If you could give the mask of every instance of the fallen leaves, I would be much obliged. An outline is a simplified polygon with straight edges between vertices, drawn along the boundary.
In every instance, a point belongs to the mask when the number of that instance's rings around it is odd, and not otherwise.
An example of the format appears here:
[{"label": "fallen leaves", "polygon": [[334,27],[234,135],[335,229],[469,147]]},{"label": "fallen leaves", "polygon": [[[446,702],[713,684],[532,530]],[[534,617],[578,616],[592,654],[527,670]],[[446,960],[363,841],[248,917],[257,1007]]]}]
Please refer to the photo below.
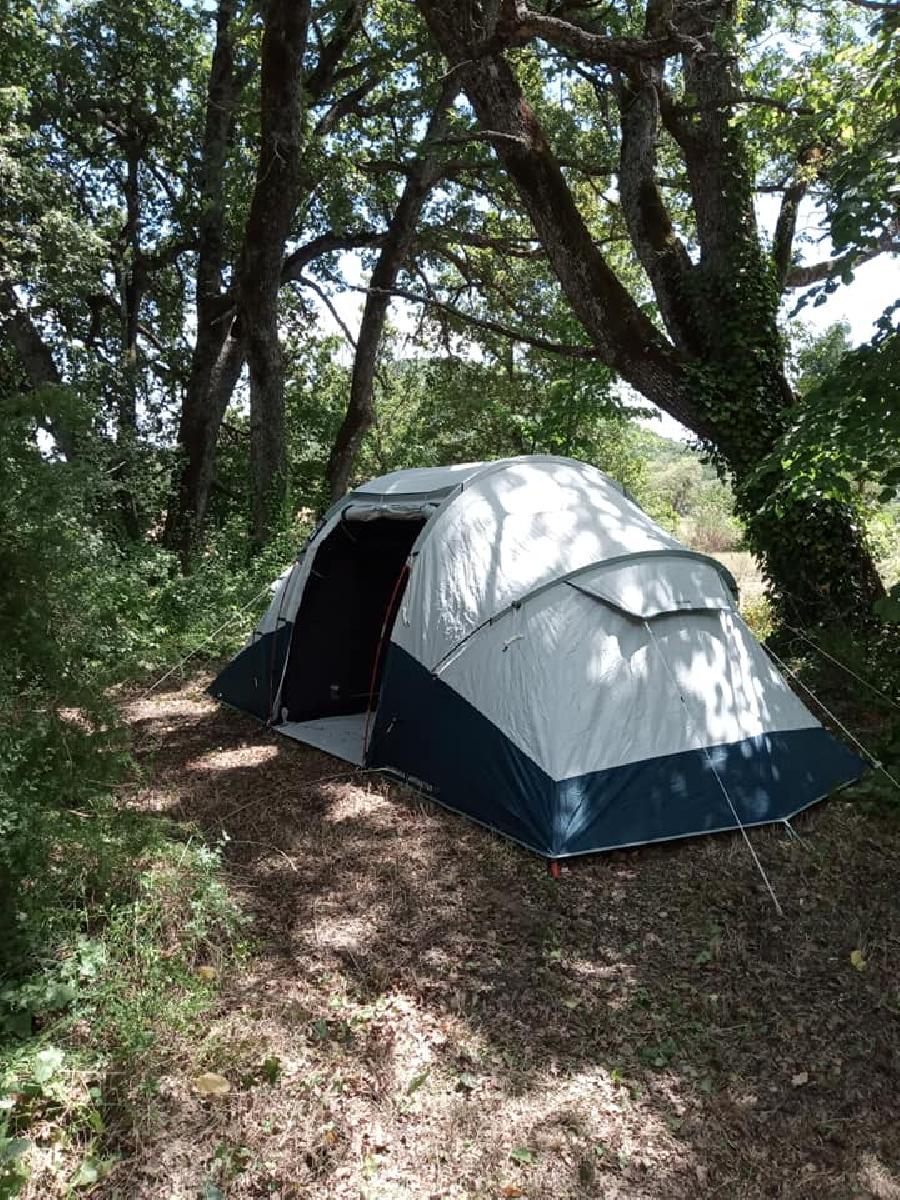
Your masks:
[{"label": "fallen leaves", "polygon": [[225,1094],[230,1091],[230,1082],[223,1076],[212,1072],[208,1072],[195,1077],[192,1082],[195,1090],[202,1096],[216,1096]]},{"label": "fallen leaves", "polygon": [[[871,851],[865,823],[852,806],[817,810],[834,857],[821,860],[821,903],[797,912],[797,929],[774,935],[768,908],[748,911],[745,868],[723,841],[633,860],[639,869],[620,870],[615,859],[585,865],[578,878],[584,898],[546,909],[542,874],[514,850],[492,845],[482,855],[480,838],[435,808],[413,844],[408,821],[386,816],[382,798],[349,785],[310,807],[296,824],[277,806],[253,837],[296,855],[303,875],[288,892],[279,868],[260,856],[259,919],[280,932],[248,967],[192,971],[207,992],[229,979],[210,1041],[184,1051],[196,1114],[182,1106],[184,1083],[179,1072],[162,1096],[166,1114],[188,1114],[202,1127],[195,1147],[218,1172],[215,1146],[236,1124],[256,1155],[239,1182],[225,1182],[208,1200],[220,1200],[229,1189],[250,1193],[284,1177],[284,1194],[403,1194],[421,1180],[422,1163],[434,1161],[445,1180],[467,1179],[486,1200],[523,1200],[527,1196],[722,1194],[746,1166],[744,1138],[767,1138],[754,1192],[785,1190],[809,1145],[823,1143],[822,1183],[803,1182],[802,1194],[855,1195],[860,1149],[874,1139],[896,1151],[894,1074],[871,1069],[870,1050],[897,1010],[845,1002],[881,978],[885,933],[895,914],[895,864],[886,850]],[[241,803],[249,778],[237,771],[232,782],[223,774],[190,802],[205,817]],[[272,763],[273,790],[288,795],[305,786],[306,753],[292,749]],[[230,1073],[231,1093],[202,1093],[192,1082],[203,1066]],[[344,913],[365,913],[373,926],[348,959]],[[157,1179],[169,1126],[142,1150],[148,1176]],[[182,778],[184,756],[197,742],[175,738],[165,742]],[[200,1170],[189,1134],[174,1126],[188,1170]],[[665,935],[650,953],[644,929],[667,912]],[[834,1117],[843,1100],[867,1112],[865,1122]],[[859,924],[848,933],[845,914],[857,904]],[[322,774],[322,762],[310,758],[308,774]],[[847,1065],[831,1069],[837,1047]]]}]

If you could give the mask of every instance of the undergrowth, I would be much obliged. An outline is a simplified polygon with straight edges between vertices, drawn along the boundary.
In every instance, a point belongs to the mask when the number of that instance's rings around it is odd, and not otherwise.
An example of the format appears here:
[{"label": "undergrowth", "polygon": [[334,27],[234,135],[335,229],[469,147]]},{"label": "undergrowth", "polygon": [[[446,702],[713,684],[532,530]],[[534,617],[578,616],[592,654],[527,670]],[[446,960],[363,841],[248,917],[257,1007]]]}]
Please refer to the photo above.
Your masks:
[{"label": "undergrowth", "polygon": [[77,826],[47,830],[59,851],[52,856],[47,877],[22,893],[13,911],[17,972],[9,959],[0,992],[0,1199],[16,1196],[31,1178],[33,1195],[85,1187],[97,1181],[115,1162],[119,1137],[127,1127],[129,1109],[139,1093],[147,1094],[212,1003],[222,967],[242,951],[242,916],[219,878],[219,850],[157,819],[125,815],[109,804],[95,804]]},{"label": "undergrowth", "polygon": [[786,628],[770,632],[770,640],[777,653],[794,674],[794,687],[817,718],[866,761],[870,769],[853,788],[852,797],[871,808],[886,809],[900,817],[900,746],[900,626],[885,624],[863,632],[834,627],[805,630]]},{"label": "undergrowth", "polygon": [[251,560],[237,529],[224,530],[189,580],[181,576],[172,557],[150,539],[137,546],[121,537],[114,519],[116,496],[104,456],[92,453],[88,423],[81,430],[84,454],[71,464],[42,453],[34,436],[34,414],[27,397],[0,406],[0,628],[0,1042],[0,1198],[62,1194],[94,1184],[110,1162],[136,1090],[150,1088],[173,1044],[190,1033],[215,993],[215,968],[240,949],[242,920],[219,875],[219,851],[181,825],[130,812],[117,801],[121,790],[133,785],[136,768],[110,690],[127,680],[152,679],[202,642],[207,653],[227,654],[239,643],[266,600],[246,605],[280,569],[297,534],[289,533],[265,555]]}]

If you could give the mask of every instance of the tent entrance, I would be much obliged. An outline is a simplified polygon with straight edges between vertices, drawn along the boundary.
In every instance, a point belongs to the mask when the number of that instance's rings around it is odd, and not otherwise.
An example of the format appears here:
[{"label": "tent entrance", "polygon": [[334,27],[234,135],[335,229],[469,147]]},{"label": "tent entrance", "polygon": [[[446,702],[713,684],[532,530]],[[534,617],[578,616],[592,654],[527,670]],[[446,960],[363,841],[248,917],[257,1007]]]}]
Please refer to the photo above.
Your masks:
[{"label": "tent entrance", "polygon": [[310,746],[323,750],[345,761],[362,766],[365,760],[366,713],[327,717],[303,722],[288,722],[275,727],[278,732]]},{"label": "tent entrance", "polygon": [[[387,641],[403,592],[401,577],[410,551],[428,517],[417,512],[401,518],[380,516],[362,520],[342,520],[318,547],[297,613],[282,688],[280,730],[347,759],[352,757],[342,748],[357,736],[361,755],[365,713],[376,706],[386,647],[381,647],[382,631]],[[310,724],[307,730],[286,728]],[[322,744],[323,734],[330,745]]]}]

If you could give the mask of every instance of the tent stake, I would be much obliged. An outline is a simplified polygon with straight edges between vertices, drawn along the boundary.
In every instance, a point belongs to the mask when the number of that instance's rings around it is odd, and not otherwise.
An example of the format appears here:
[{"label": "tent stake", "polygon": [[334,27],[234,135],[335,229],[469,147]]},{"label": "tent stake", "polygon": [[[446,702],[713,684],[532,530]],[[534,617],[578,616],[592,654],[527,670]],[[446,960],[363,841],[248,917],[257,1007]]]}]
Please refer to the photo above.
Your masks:
[{"label": "tent stake", "polygon": [[547,864],[548,872],[553,879],[558,880],[561,874],[560,861],[557,859],[547,859]]}]

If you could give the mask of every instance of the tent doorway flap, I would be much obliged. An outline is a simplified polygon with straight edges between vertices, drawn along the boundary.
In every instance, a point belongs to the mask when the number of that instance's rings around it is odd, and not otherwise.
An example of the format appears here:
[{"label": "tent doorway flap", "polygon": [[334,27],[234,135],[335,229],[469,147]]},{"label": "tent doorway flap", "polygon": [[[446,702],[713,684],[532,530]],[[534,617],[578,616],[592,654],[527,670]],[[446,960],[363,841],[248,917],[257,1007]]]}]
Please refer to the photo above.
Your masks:
[{"label": "tent doorway flap", "polygon": [[340,521],[318,548],[297,615],[281,693],[281,721],[296,723],[367,712],[377,698],[383,655],[375,670],[383,630],[392,626],[403,590],[396,585],[427,516],[417,509],[400,520],[397,515],[371,515],[365,520]]}]

